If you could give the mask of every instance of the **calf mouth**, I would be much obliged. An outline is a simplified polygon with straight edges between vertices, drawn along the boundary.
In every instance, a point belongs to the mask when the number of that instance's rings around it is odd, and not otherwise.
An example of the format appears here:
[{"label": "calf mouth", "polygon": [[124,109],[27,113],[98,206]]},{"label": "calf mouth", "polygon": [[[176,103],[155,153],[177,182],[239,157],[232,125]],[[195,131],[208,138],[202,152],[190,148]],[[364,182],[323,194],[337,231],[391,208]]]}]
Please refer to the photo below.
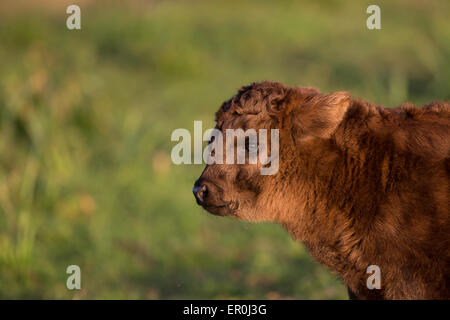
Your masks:
[{"label": "calf mouth", "polygon": [[224,192],[224,190],[216,184],[210,181],[206,181],[203,179],[198,179],[195,183],[192,191],[196,200],[197,204],[203,207],[207,211],[212,214],[220,216],[236,216],[236,211],[240,204],[236,201],[225,201],[222,199]]},{"label": "calf mouth", "polygon": [[224,204],[216,205],[208,204],[204,203],[200,205],[205,209],[205,210],[214,215],[221,216],[236,216],[236,211],[238,208],[238,202],[234,201],[230,201],[226,202],[222,203]]}]

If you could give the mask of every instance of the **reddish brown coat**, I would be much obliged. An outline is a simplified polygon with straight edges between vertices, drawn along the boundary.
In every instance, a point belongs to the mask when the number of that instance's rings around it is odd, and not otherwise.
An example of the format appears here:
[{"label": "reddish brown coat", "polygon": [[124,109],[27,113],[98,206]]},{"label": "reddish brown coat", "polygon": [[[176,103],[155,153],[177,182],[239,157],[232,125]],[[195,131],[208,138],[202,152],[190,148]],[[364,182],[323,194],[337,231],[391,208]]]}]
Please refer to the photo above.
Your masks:
[{"label": "reddish brown coat", "polygon": [[[202,204],[211,213],[230,216],[249,221],[273,221],[281,224],[298,240],[304,243],[313,257],[342,278],[355,298],[370,299],[450,299],[450,105],[445,102],[436,102],[419,109],[407,104],[395,109],[386,109],[352,97],[346,91],[323,95],[313,88],[290,88],[278,83],[264,82],[241,88],[236,96],[224,103],[216,114],[217,128],[225,132],[226,128],[280,129],[280,165],[278,173],[272,176],[262,176],[257,169],[262,165],[208,165],[195,185],[206,185],[208,191]],[[381,270],[381,289],[369,290],[366,285],[367,276],[366,270],[369,265],[378,265]]]}]

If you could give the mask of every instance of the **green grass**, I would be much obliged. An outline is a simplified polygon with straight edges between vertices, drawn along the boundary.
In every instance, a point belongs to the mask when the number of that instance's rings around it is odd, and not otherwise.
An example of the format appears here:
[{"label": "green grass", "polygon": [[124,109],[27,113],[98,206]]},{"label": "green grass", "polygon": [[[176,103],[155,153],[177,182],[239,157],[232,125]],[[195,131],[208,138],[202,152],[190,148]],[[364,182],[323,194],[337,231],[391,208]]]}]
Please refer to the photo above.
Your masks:
[{"label": "green grass", "polygon": [[[212,126],[215,110],[242,85],[263,79],[276,80],[292,85],[316,86],[323,91],[343,90],[376,103],[393,106],[406,101],[422,104],[439,99],[449,100],[450,72],[450,3],[446,0],[429,2],[405,0],[396,2],[380,1],[383,30],[371,31],[365,27],[367,1],[355,2],[326,1],[303,3],[296,1],[221,1],[165,1],[143,6],[136,2],[107,5],[82,4],[82,31],[70,31],[65,28],[66,10],[51,10],[45,6],[35,11],[0,11],[0,298],[52,298],[71,299],[132,298],[143,299],[166,298],[263,298],[346,299],[346,291],[341,282],[310,258],[301,244],[294,242],[280,226],[269,224],[251,224],[211,216],[197,207],[191,193],[192,184],[202,171],[201,165],[174,166],[170,160],[170,132],[179,127],[193,129],[193,120],[204,120],[204,127]],[[80,265],[82,273],[82,291],[66,290],[66,267],[72,264]]]}]

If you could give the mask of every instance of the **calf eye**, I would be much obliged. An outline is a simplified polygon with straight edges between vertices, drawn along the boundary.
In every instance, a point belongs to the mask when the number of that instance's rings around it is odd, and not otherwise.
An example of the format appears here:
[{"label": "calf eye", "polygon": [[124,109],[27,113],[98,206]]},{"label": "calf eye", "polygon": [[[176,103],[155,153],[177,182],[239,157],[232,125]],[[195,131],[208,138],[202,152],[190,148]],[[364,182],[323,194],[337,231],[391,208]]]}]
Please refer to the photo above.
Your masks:
[{"label": "calf eye", "polygon": [[[215,137],[216,136],[212,135],[208,143],[208,145],[213,146],[213,142],[215,141]],[[210,156],[213,156],[211,157],[215,156],[215,148],[213,148],[210,152]]]},{"label": "calf eye", "polygon": [[249,137],[245,137],[245,148],[247,151],[252,150],[256,150],[258,149],[258,145],[256,141],[251,141],[251,143]]}]

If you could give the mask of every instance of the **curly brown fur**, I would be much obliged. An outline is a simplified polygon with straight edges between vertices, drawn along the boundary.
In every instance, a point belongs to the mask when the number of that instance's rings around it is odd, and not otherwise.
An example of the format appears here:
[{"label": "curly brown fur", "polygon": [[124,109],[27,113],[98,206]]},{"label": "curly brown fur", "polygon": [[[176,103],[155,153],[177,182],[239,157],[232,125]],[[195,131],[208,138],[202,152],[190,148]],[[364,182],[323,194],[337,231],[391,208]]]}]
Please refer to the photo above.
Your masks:
[{"label": "curly brown fur", "polygon": [[[346,92],[323,94],[312,88],[290,88],[278,83],[262,82],[241,88],[235,96],[223,104],[216,114],[217,128],[225,134],[225,129],[280,129],[280,167],[276,175],[263,176],[258,169],[264,164],[213,164],[207,166],[195,185],[208,185],[208,195],[203,207],[214,214],[229,215],[248,221],[270,221],[282,224],[294,238],[303,242],[313,257],[343,279],[355,299],[450,299],[450,159],[450,105],[445,102],[436,102],[419,109],[407,104],[395,109],[388,109],[353,98]],[[382,289],[369,290],[366,285],[367,275],[366,270],[369,265],[377,265],[381,268]]]}]

